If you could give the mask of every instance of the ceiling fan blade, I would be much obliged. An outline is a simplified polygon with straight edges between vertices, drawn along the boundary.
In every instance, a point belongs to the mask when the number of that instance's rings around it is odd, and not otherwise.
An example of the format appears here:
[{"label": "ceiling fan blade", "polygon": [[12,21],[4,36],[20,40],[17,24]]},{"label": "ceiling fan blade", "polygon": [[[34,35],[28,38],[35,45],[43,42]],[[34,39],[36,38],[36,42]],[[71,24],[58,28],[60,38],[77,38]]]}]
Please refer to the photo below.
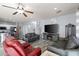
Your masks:
[{"label": "ceiling fan blade", "polygon": [[58,14],[62,12],[63,11],[59,10],[56,12]]},{"label": "ceiling fan blade", "polygon": [[16,8],[4,5],[1,5],[1,6],[9,8],[16,9]]},{"label": "ceiling fan blade", "polygon": [[26,17],[28,16],[24,13],[22,14]]},{"label": "ceiling fan blade", "polygon": [[22,9],[23,10],[24,10],[23,6]]},{"label": "ceiling fan blade", "polygon": [[16,8],[19,9],[19,6]]},{"label": "ceiling fan blade", "polygon": [[35,12],[24,10],[26,12],[33,14]]},{"label": "ceiling fan blade", "polygon": [[14,12],[13,15],[17,14],[19,12]]}]

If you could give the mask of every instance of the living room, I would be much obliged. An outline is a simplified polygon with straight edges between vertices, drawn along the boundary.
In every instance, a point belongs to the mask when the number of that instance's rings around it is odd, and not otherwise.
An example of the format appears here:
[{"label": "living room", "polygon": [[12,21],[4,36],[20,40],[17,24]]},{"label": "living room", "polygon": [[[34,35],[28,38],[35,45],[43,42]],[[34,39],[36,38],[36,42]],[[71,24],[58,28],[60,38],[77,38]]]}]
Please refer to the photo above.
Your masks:
[{"label": "living room", "polygon": [[[0,53],[1,51],[0,55],[9,56],[18,56],[16,55],[21,56],[78,56],[79,54],[78,47],[79,49],[79,43],[78,45],[79,39],[78,41],[79,37],[79,18],[78,20],[79,12],[79,3],[24,3],[8,4],[2,3],[0,7],[0,38],[1,36],[0,43]],[[19,50],[20,48],[17,42],[15,41],[19,41],[21,43],[25,42],[27,43],[23,45],[30,45],[26,48],[27,50],[25,54],[24,52],[23,54],[23,50]],[[9,44],[13,43],[15,44],[11,44],[14,46],[6,46],[9,42],[10,41],[12,42]],[[12,49],[16,46],[15,45],[19,48],[15,48],[18,50]],[[24,51],[25,52],[25,49]]]}]

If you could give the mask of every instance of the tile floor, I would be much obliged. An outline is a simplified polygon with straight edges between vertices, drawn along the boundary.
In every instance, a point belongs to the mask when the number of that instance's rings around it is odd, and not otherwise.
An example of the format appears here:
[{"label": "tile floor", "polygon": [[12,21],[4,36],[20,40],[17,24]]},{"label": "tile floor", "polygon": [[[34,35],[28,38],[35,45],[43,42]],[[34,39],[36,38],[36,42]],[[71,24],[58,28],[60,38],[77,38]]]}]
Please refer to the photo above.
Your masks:
[{"label": "tile floor", "polygon": [[47,46],[50,45],[54,44],[54,42],[49,40],[45,40],[41,39],[43,40],[38,40],[34,42],[31,43],[33,47],[40,47],[43,53],[46,49],[47,51]]},{"label": "tile floor", "polygon": [[0,56],[3,56],[3,49],[0,45]]}]

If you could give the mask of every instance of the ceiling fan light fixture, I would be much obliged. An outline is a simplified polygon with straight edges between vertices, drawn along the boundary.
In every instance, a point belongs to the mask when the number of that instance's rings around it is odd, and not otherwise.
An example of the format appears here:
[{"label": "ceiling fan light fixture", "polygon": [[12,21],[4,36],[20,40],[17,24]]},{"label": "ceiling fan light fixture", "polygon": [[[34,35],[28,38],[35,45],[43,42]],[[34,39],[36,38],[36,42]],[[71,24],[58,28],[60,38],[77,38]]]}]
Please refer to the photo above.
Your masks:
[{"label": "ceiling fan light fixture", "polygon": [[17,9],[17,12],[22,14],[24,11],[22,10]]},{"label": "ceiling fan light fixture", "polygon": [[24,5],[22,3],[18,3],[18,5],[16,8],[14,7],[9,6],[5,5],[1,5],[4,7],[10,8],[13,9],[17,10],[13,13],[12,14],[12,15],[21,14],[23,14],[26,18],[29,13],[31,14],[35,13],[31,11],[30,9],[32,8],[28,7],[26,8],[30,10],[28,10],[25,10]]}]

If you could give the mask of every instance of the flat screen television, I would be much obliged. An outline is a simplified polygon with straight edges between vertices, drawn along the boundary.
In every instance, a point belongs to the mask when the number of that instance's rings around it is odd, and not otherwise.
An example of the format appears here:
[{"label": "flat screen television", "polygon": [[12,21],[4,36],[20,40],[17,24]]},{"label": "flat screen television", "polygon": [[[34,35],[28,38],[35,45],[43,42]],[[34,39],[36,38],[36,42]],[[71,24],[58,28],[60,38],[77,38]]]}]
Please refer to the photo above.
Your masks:
[{"label": "flat screen television", "polygon": [[52,24],[50,25],[45,25],[45,30],[44,28],[45,32],[50,33],[58,33],[58,24]]},{"label": "flat screen television", "polygon": [[8,28],[4,27],[0,27],[0,30],[6,30]]}]

